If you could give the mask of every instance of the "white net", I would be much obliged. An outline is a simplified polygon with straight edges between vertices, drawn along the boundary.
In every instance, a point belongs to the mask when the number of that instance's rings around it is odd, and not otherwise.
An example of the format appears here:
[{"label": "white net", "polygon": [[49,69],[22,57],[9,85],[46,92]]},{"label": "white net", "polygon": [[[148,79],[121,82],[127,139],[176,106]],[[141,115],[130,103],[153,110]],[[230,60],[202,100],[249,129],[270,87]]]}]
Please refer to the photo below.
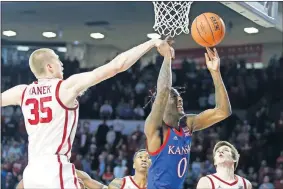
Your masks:
[{"label": "white net", "polygon": [[155,31],[156,31],[161,35],[173,37],[182,33],[188,34],[189,32],[189,14],[192,1],[155,1],[154,3],[153,1],[155,16],[155,23],[153,27]]}]

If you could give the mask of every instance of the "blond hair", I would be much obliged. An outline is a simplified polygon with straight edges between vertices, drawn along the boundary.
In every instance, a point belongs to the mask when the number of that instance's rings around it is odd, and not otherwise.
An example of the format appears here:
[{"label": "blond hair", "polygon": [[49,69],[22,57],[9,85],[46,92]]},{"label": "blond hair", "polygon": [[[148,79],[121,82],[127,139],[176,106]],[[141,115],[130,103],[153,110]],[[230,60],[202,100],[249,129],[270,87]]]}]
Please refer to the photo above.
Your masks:
[{"label": "blond hair", "polygon": [[214,159],[217,149],[223,146],[227,146],[231,148],[232,156],[233,160],[235,161],[234,165],[234,169],[235,171],[238,165],[240,155],[239,154],[236,148],[230,143],[226,141],[220,141],[214,146],[213,153],[213,159]]},{"label": "blond hair", "polygon": [[45,71],[45,67],[47,62],[51,56],[51,53],[55,52],[51,49],[47,48],[42,48],[34,51],[30,56],[29,61],[29,65],[31,70],[34,74],[37,77],[43,75]]}]

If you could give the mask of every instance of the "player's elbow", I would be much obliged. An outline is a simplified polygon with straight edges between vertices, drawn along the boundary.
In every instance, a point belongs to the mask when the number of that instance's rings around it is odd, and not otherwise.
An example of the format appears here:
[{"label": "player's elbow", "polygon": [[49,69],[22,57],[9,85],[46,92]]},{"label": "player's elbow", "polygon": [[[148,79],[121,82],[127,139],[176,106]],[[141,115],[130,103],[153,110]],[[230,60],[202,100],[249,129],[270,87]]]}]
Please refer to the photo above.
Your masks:
[{"label": "player's elbow", "polygon": [[125,64],[127,60],[127,56],[123,53],[120,54],[113,59],[113,74],[115,74],[115,75],[119,73],[127,70],[127,66],[126,68]]},{"label": "player's elbow", "polygon": [[220,109],[216,109],[216,112],[217,116],[221,118],[222,120],[227,118],[232,114],[232,110],[230,109],[224,110]]}]

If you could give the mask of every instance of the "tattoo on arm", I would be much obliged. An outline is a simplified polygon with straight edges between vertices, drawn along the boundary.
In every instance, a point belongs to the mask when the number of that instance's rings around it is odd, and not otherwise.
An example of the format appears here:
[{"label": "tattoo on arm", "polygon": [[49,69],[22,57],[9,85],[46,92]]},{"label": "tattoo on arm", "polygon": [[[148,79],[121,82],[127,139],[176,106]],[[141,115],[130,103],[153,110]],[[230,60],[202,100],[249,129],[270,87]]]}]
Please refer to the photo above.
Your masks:
[{"label": "tattoo on arm", "polygon": [[170,91],[172,84],[172,79],[171,62],[171,58],[167,58],[165,57],[159,73],[157,84],[157,92],[156,97],[153,104],[151,112],[146,121],[145,127],[145,131],[150,133],[155,132],[162,123],[163,116],[170,92]]}]

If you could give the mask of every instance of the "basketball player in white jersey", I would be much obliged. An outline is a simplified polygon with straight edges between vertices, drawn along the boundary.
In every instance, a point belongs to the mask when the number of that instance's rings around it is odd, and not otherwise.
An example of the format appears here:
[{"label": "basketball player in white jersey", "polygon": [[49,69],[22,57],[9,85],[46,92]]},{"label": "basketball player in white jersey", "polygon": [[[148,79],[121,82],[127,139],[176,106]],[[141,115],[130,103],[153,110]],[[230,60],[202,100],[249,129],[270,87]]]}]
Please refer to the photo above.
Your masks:
[{"label": "basketball player in white jersey", "polygon": [[[78,181],[82,189],[86,188],[91,189],[107,189],[108,187],[97,181],[91,178],[88,174],[83,171],[79,170],[76,169],[76,173],[78,178]],[[17,189],[24,189],[24,187],[23,180],[21,180],[18,184],[16,188]]]},{"label": "basketball player in white jersey", "polygon": [[[149,156],[146,150],[142,149],[142,150],[137,151],[134,156],[134,164],[133,166],[135,170],[136,171],[134,176],[127,176],[123,178],[117,178],[112,181],[109,185],[108,187],[97,181],[92,179],[88,174],[82,171],[76,169],[76,173],[78,178],[80,182],[81,188],[96,189],[127,189],[134,189],[145,188],[147,181],[147,172],[149,167],[151,163]],[[24,189],[24,187],[23,180],[21,180],[17,186],[16,189]]]},{"label": "basketball player in white jersey", "polygon": [[139,189],[146,188],[147,184],[147,178],[148,168],[150,167],[151,163],[150,157],[146,150],[144,149],[137,151],[134,156],[134,162],[133,167],[135,170],[135,175],[133,176],[127,176],[123,178],[116,178],[109,184],[108,189]]},{"label": "basketball player in white jersey", "polygon": [[171,48],[166,40],[150,40],[119,55],[107,64],[91,71],[74,75],[63,81],[63,64],[53,50],[44,48],[35,51],[30,55],[29,64],[31,70],[38,80],[29,85],[18,85],[2,93],[2,102],[1,106],[16,105],[20,105],[24,116],[25,124],[29,139],[28,153],[29,157],[29,162],[23,173],[24,188],[59,188],[63,189],[80,188],[78,183],[74,165],[69,162],[72,145],[77,127],[78,115],[78,101],[75,99],[91,86],[95,85],[128,69],[143,55],[152,48],[156,46],[161,55],[171,52]]},{"label": "basketball player in white jersey", "polygon": [[216,173],[202,177],[200,179],[197,185],[197,189],[251,189],[252,187],[251,182],[246,179],[234,174],[235,170],[237,167],[239,159],[239,154],[237,150],[233,145],[228,142],[224,141],[219,141],[215,146],[213,150],[214,164],[216,168]]}]

